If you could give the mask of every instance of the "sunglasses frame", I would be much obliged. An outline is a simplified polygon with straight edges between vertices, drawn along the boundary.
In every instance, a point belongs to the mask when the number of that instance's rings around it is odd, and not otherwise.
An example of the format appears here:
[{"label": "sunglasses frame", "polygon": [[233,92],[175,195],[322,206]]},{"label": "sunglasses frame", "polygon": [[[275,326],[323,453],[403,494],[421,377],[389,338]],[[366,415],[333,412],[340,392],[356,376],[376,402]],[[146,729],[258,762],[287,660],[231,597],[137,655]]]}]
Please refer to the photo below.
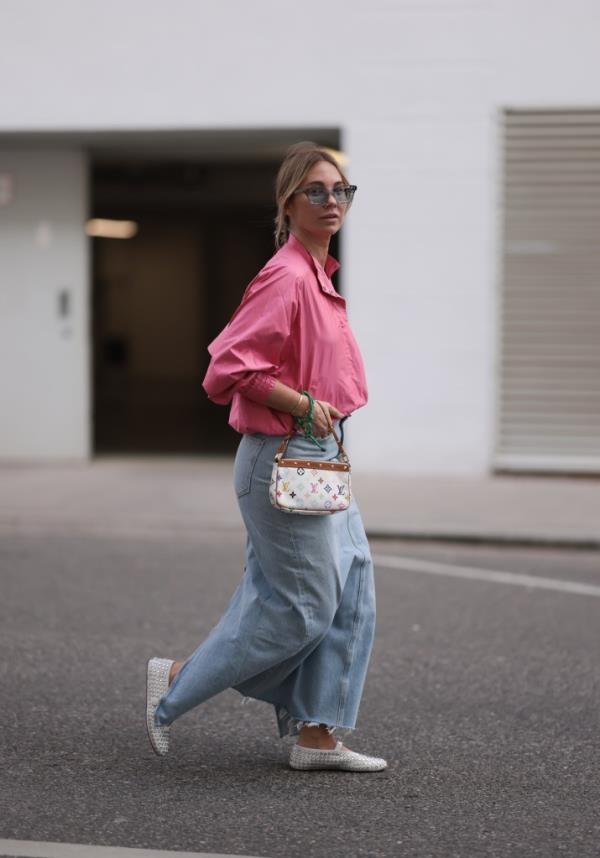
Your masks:
[{"label": "sunglasses frame", "polygon": [[[338,205],[349,205],[353,202],[354,195],[357,189],[356,185],[347,184],[349,185],[338,186],[338,188],[347,192],[350,191],[351,195],[349,200],[339,201],[335,196],[335,192],[336,188],[330,190],[324,187],[319,188],[312,185],[308,187],[298,189],[293,192],[292,196],[303,192],[311,205],[325,205],[329,202],[329,197],[333,195]],[[326,192],[327,196],[325,200],[320,202],[315,202],[310,199],[309,192],[312,190]]]}]

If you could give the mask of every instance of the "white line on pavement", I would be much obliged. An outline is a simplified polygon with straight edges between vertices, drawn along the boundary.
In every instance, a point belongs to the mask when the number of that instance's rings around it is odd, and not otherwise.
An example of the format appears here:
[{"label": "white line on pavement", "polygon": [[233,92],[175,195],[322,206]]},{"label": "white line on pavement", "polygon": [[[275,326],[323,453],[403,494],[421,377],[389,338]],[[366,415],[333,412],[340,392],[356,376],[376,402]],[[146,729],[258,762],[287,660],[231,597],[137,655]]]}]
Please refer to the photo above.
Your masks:
[{"label": "white line on pavement", "polygon": [[401,557],[377,554],[373,556],[374,565],[383,567],[433,575],[506,584],[524,587],[548,590],[577,595],[583,595],[600,597],[600,586],[584,583],[485,569],[481,568],[451,565],[428,560],[406,557]]},{"label": "white line on pavement", "polygon": [[[25,841],[0,839],[0,858],[4,855],[22,858],[242,858],[242,856],[225,855],[214,853],[145,849],[137,848],[46,842]],[[251,856],[243,856],[243,858],[251,858]]]}]

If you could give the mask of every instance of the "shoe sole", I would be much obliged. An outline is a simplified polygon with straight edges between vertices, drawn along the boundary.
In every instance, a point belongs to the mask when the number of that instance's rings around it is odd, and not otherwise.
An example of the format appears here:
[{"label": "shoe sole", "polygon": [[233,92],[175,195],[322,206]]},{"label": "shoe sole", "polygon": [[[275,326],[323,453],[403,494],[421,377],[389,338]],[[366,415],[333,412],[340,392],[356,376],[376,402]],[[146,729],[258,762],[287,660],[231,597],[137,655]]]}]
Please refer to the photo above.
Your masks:
[{"label": "shoe sole", "polygon": [[335,764],[329,765],[316,765],[296,765],[290,762],[290,768],[300,771],[323,771],[327,770],[332,771],[341,771],[357,773],[362,773],[377,772],[385,770],[388,766],[383,766],[375,768],[356,768],[349,766]]},{"label": "shoe sole", "polygon": [[385,770],[388,766],[387,763],[383,765],[368,767],[361,767],[357,765],[353,765],[350,761],[346,764],[341,760],[331,760],[328,762],[324,761],[320,764],[317,760],[297,761],[290,757],[289,763],[290,769],[306,771],[315,770],[334,770],[354,772],[376,772]]},{"label": "shoe sole", "polygon": [[163,758],[166,754],[161,753],[156,747],[154,743],[152,734],[149,725],[149,718],[153,716],[153,712],[151,712],[149,688],[149,669],[150,663],[153,659],[152,658],[148,660],[146,670],[146,717],[145,721],[148,738],[153,751],[159,757]]}]

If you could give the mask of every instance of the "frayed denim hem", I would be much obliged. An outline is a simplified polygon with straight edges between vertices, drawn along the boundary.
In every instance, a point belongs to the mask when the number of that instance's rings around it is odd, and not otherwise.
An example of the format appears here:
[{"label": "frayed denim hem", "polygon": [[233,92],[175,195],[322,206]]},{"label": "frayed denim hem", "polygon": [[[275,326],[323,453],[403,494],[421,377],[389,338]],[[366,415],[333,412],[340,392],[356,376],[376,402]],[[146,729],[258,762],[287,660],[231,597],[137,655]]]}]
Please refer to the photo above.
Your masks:
[{"label": "frayed denim hem", "polygon": [[[299,735],[303,727],[319,726],[324,721],[305,720],[292,716],[284,706],[275,705],[275,710],[280,738],[285,738],[290,736],[294,737]],[[354,731],[355,727],[349,727],[342,725],[329,725],[325,724],[327,731],[330,735],[334,734],[339,737],[343,737]]]}]

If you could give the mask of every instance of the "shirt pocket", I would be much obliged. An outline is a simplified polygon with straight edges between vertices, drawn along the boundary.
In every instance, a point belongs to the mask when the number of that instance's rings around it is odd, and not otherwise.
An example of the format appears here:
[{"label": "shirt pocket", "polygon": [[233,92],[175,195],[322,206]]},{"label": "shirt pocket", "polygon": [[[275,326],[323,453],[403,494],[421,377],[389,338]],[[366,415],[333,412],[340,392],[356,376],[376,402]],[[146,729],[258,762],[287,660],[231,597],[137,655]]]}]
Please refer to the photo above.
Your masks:
[{"label": "shirt pocket", "polygon": [[234,463],[234,486],[237,497],[239,498],[249,493],[252,485],[252,479],[256,464],[261,451],[265,443],[266,438],[249,435],[244,435],[237,451]]}]

